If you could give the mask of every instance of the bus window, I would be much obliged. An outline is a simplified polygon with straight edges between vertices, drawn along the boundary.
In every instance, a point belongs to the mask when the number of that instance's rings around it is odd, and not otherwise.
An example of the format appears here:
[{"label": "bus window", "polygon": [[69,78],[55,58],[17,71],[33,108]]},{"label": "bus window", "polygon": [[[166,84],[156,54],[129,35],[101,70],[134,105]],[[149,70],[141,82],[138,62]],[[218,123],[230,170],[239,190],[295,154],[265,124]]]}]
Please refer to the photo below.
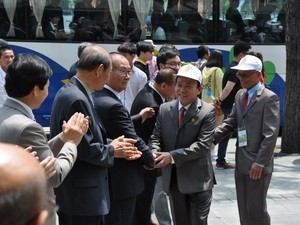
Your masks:
[{"label": "bus window", "polygon": [[77,0],[47,0],[45,5],[33,4],[36,0],[17,0],[16,5],[8,4],[8,0],[0,1],[0,37],[9,40],[37,40],[41,41],[48,40],[60,42],[65,41],[69,42],[88,41],[106,43],[129,41],[137,42],[144,39],[151,38],[158,42],[168,42],[185,44],[214,43],[233,43],[239,40],[261,44],[284,43],[285,31],[285,0],[145,0],[138,4],[134,4],[134,1],[120,0],[121,4],[115,4],[115,1],[103,0]]}]

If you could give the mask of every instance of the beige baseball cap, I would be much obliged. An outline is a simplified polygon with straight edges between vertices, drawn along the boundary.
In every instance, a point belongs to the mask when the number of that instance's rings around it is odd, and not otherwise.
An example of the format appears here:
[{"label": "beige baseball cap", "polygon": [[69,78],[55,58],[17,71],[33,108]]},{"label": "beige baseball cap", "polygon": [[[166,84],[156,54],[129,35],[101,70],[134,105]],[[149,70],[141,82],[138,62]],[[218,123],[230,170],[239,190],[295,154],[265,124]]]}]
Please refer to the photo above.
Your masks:
[{"label": "beige baseball cap", "polygon": [[202,76],[201,72],[197,67],[192,65],[193,64],[189,64],[182,66],[179,70],[175,75],[178,76],[189,78],[198,81],[201,85],[202,80]]},{"label": "beige baseball cap", "polygon": [[255,70],[259,72],[263,71],[262,70],[262,63],[260,59],[255,56],[251,55],[246,55],[240,60],[237,66],[230,67],[232,68],[230,69],[243,70]]}]

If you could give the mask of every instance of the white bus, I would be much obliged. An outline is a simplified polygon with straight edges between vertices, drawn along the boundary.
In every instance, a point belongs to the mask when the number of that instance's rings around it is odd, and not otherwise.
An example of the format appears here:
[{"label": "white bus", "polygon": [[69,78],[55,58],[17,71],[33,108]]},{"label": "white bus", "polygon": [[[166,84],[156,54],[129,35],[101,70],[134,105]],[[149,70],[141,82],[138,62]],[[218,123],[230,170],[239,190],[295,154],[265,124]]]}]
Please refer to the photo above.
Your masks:
[{"label": "white bus", "polygon": [[266,82],[273,91],[280,97],[281,115],[281,122],[283,117],[283,104],[285,89],[286,57],[285,42],[285,0],[104,0],[98,1],[90,0],[0,0],[0,37],[8,41],[15,53],[30,53],[37,54],[46,60],[54,71],[50,81],[49,96],[35,114],[37,121],[44,126],[49,126],[50,115],[53,99],[58,89],[67,82],[69,68],[77,59],[77,50],[79,43],[86,41],[98,43],[109,51],[116,51],[118,46],[124,41],[130,41],[135,42],[146,39],[153,39],[158,48],[165,43],[173,43],[180,51],[182,62],[197,61],[196,48],[200,45],[205,44],[212,50],[217,49],[222,50],[224,57],[224,69],[228,66],[232,58],[232,47],[236,41],[241,40],[249,42],[253,46],[251,50],[261,52],[264,58],[264,66],[267,77]]}]

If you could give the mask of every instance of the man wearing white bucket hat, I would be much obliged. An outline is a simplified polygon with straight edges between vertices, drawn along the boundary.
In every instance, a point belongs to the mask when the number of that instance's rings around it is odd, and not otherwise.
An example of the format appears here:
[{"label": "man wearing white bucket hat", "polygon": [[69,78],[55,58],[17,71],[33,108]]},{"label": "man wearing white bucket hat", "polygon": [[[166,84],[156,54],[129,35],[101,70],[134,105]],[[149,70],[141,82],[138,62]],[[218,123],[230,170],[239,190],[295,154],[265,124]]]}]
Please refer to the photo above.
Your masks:
[{"label": "man wearing white bucket hat", "polygon": [[241,225],[251,225],[255,224],[264,225],[270,225],[270,217],[267,211],[266,197],[273,170],[273,154],[279,130],[279,99],[277,95],[263,85],[260,81],[262,67],[262,63],[260,59],[251,55],[245,55],[236,66],[230,68],[238,70],[237,76],[240,80],[243,88],[236,94],[234,106],[231,113],[215,131],[214,143],[218,143],[223,138],[235,130],[238,131],[238,139],[236,149],[236,160],[235,177],[237,200]]},{"label": "man wearing white bucket hat", "polygon": [[201,90],[202,75],[199,69],[190,64],[181,67],[176,75],[175,91],[177,98],[176,100],[164,103],[160,107],[156,122],[156,126],[150,139],[149,144],[154,152],[156,152],[156,168],[162,168],[163,188],[170,197],[173,220],[175,225],[206,225],[212,198],[212,190],[214,183],[214,174],[210,154],[210,146],[212,143],[215,119],[215,110],[213,106],[204,102],[197,97]]}]

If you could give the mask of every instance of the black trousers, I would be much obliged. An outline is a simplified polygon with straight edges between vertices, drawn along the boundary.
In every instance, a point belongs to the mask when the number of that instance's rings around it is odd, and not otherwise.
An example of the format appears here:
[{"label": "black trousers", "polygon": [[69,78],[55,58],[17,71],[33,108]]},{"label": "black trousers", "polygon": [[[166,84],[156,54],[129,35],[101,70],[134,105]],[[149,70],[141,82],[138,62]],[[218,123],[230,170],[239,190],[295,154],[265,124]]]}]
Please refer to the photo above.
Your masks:
[{"label": "black trousers", "polygon": [[156,181],[158,172],[156,171],[151,171],[153,170],[147,171],[145,169],[144,174],[144,184],[145,188],[143,192],[137,196],[136,203],[134,218],[134,222],[133,225],[149,225],[151,221],[151,205],[154,193]]},{"label": "black trousers", "polygon": [[104,225],[104,219],[103,215],[95,216],[74,216],[63,213],[62,212],[58,212],[59,222],[60,225]]},{"label": "black trousers", "polygon": [[123,199],[113,200],[112,199],[109,213],[105,217],[105,225],[132,225],[133,223],[134,213],[136,201],[136,196],[132,196],[134,197],[125,198]]},{"label": "black trousers", "polygon": [[209,190],[201,192],[188,194],[184,194],[179,191],[176,176],[176,168],[172,168],[172,174],[170,188],[169,192],[170,198],[170,203],[174,225],[207,225],[207,221],[210,208],[212,200],[212,190]]}]

